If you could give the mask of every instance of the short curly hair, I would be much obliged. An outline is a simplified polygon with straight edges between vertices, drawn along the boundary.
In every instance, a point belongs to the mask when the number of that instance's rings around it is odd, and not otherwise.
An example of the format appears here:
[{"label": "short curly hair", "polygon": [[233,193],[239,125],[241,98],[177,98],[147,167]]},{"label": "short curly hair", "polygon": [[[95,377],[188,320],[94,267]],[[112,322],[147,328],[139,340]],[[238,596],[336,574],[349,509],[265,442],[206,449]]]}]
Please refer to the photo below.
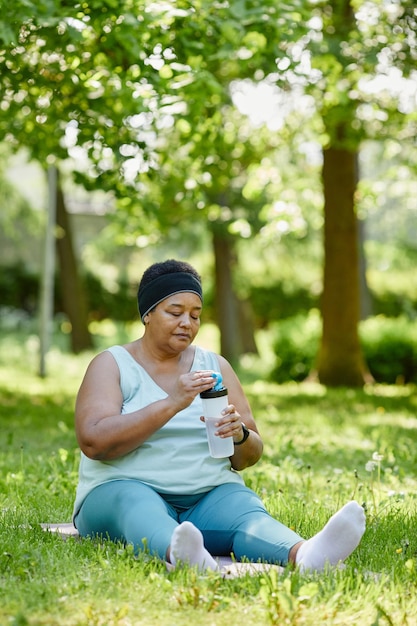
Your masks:
[{"label": "short curly hair", "polygon": [[201,283],[201,278],[199,274],[195,269],[195,268],[185,261],[180,261],[173,259],[169,259],[162,262],[157,262],[148,267],[143,274],[139,286],[138,290],[142,289],[149,283],[157,277],[168,274],[182,272],[192,274]]}]

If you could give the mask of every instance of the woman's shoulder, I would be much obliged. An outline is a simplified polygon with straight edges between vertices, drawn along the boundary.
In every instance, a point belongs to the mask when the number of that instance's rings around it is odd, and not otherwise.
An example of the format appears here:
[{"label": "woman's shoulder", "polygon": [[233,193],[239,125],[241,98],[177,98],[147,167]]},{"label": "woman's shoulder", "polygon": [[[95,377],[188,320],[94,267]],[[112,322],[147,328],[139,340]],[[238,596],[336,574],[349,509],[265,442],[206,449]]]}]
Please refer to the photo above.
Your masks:
[{"label": "woman's shoulder", "polygon": [[107,348],[105,352],[110,353],[118,364],[133,364],[137,365],[132,346],[134,344],[117,345],[117,344]]},{"label": "woman's shoulder", "polygon": [[94,357],[90,363],[89,368],[106,367],[112,362],[120,367],[128,365],[132,365],[135,361],[133,357],[125,347],[120,345],[113,345],[100,352]]},{"label": "woman's shoulder", "polygon": [[195,369],[206,369],[219,370],[219,355],[215,352],[203,347],[199,346],[195,346],[194,365]]}]

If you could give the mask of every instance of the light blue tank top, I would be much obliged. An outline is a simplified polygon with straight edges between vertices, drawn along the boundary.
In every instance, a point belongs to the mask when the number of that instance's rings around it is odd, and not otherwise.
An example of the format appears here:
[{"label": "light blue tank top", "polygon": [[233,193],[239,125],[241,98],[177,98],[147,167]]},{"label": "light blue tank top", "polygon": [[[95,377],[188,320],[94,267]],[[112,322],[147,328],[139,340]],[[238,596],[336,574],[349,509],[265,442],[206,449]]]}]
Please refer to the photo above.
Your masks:
[{"label": "light blue tank top", "polygon": [[[202,413],[202,402],[198,394],[191,404],[172,418],[143,444],[131,452],[117,459],[106,461],[91,460],[81,452],[79,478],[74,507],[74,516],[78,513],[83,501],[90,491],[104,482],[123,479],[138,479],[163,494],[191,495],[204,493],[221,484],[232,482],[243,484],[243,478],[233,470],[229,459],[215,459],[210,456],[204,423],[199,420]],[[167,393],[157,385],[149,375],[122,346],[114,346],[108,349],[113,356],[120,370],[120,382],[123,399],[121,415],[135,411],[149,404],[167,397]],[[195,353],[191,371],[203,369],[219,371],[219,361],[214,353],[195,346]]]}]

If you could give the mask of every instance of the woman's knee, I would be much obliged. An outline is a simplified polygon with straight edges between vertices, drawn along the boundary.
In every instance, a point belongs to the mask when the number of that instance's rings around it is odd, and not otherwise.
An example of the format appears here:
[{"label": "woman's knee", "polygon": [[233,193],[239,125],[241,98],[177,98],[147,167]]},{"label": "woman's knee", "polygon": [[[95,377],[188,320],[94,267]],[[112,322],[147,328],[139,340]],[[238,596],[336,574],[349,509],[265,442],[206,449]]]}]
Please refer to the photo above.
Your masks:
[{"label": "woman's knee", "polygon": [[89,494],[84,502],[76,519],[76,523],[81,535],[86,536],[98,536],[132,545],[136,554],[145,551],[164,559],[171,540],[172,533],[177,524],[174,511],[156,491],[138,481],[122,480],[109,482],[99,486]]}]

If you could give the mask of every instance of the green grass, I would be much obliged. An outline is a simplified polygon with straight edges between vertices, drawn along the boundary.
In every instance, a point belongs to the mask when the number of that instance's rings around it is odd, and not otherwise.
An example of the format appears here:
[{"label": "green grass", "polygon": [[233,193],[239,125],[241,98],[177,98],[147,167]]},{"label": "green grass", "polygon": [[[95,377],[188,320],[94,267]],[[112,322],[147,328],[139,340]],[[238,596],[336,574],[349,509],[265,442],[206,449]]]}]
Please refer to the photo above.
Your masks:
[{"label": "green grass", "polygon": [[163,564],[146,555],[135,560],[129,548],[107,542],[63,540],[40,529],[41,522],[69,521],[77,482],[78,451],[73,430],[73,410],[75,394],[91,354],[74,357],[54,349],[48,357],[48,378],[37,378],[36,339],[23,335],[18,339],[9,333],[0,339],[0,624],[19,626],[114,626],[182,626],[188,622],[204,626],[223,626],[245,622],[245,626],[274,625],[417,625],[417,522],[416,505],[417,483],[417,397],[413,386],[377,386],[359,390],[344,389],[328,390],[319,385],[276,385],[263,382],[261,365],[254,359],[246,361],[242,376],[266,446],[262,461],[244,472],[247,484],[260,493],[273,514],[307,538],[319,530],[331,514],[346,501],[354,497],[367,508],[367,530],[360,546],[347,561],[345,570],[318,575],[302,575],[288,571],[281,575],[268,574],[225,581],[215,574],[199,575],[192,568],[168,573]]}]

